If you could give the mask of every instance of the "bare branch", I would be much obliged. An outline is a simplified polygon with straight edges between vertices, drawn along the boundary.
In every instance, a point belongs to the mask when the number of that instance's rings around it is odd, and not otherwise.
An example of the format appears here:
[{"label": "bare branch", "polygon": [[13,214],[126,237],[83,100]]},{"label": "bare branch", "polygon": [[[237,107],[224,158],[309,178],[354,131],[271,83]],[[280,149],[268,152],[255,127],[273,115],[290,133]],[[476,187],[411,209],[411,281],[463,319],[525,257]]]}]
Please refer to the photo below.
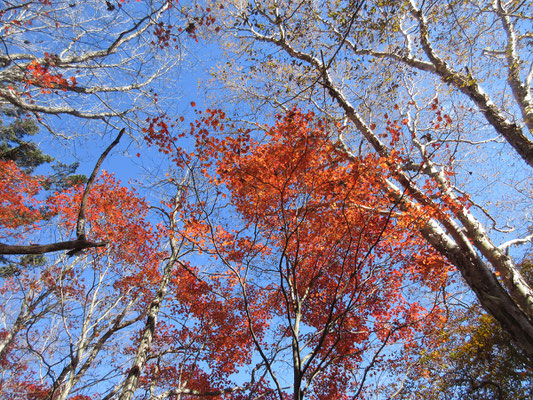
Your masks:
[{"label": "bare branch", "polygon": [[503,251],[507,250],[510,246],[516,245],[520,245],[528,243],[533,241],[533,234],[532,234],[523,238],[510,240],[500,245],[499,248],[502,252]]},{"label": "bare branch", "polygon": [[434,66],[436,74],[440,76],[443,82],[453,85],[457,89],[466,95],[474,102],[490,124],[501,134],[524,160],[529,166],[533,167],[533,143],[529,138],[525,136],[520,126],[508,120],[507,118],[483,90],[472,76],[467,76],[454,70],[451,66],[437,55],[432,46],[429,37],[429,30],[427,22],[422,10],[417,8],[412,0],[408,1],[412,14],[419,23],[420,33],[420,40],[423,48],[426,55]]},{"label": "bare branch", "polygon": [[122,128],[117,137],[106,149],[101,155],[97,162],[89,179],[87,182],[81,202],[77,222],[76,229],[76,233],[78,240],[85,240],[85,225],[86,221],[85,216],[86,208],[89,195],[101,165],[109,153],[119,142],[121,138],[125,131],[125,128]]},{"label": "bare branch", "polygon": [[9,245],[0,243],[0,254],[42,254],[65,250],[70,250],[76,252],[89,248],[100,247],[106,246],[109,243],[105,241],[101,242],[94,242],[83,239],[76,239],[78,240],[67,241],[41,245]]}]

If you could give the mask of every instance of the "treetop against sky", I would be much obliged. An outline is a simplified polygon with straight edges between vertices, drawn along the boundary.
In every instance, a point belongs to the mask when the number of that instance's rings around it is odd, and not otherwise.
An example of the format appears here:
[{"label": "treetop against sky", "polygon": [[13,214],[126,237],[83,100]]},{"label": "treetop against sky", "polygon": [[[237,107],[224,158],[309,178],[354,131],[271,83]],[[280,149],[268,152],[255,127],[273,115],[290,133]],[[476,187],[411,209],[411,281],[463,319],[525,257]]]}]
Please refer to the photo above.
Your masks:
[{"label": "treetop against sky", "polygon": [[[80,1],[16,0],[0,5],[0,202],[0,309],[0,393],[6,399],[190,399],[202,397],[242,399],[385,399],[429,396],[511,398],[530,384],[533,355],[533,296],[529,261],[520,261],[531,252],[531,174],[533,139],[531,2],[462,0],[451,3],[406,1]],[[484,359],[467,356],[478,349],[510,355],[496,358],[494,368],[509,378],[494,380]],[[445,385],[452,364],[457,366],[456,385]],[[476,363],[466,384],[467,358]],[[459,339],[465,331],[477,342]]]}]

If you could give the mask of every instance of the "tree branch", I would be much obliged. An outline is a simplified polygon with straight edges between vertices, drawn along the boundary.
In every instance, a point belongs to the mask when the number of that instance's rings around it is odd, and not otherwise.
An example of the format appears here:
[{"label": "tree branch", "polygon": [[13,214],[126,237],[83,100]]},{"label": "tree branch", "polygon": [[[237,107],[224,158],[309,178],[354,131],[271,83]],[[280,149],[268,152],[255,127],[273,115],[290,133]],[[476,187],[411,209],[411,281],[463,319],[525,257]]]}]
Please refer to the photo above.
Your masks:
[{"label": "tree branch", "polygon": [[98,172],[104,160],[109,153],[119,142],[126,129],[122,128],[117,137],[106,149],[100,156],[86,185],[84,193],[81,201],[76,228],[76,240],[67,241],[41,245],[34,244],[30,245],[11,245],[0,243],[0,254],[41,254],[64,250],[69,250],[68,255],[71,256],[86,248],[101,247],[108,245],[108,241],[94,242],[86,240],[85,229],[86,219],[85,215],[88,198]]},{"label": "tree branch", "polygon": [[93,185],[97,174],[104,160],[112,149],[118,144],[121,138],[125,131],[125,128],[122,128],[117,137],[106,149],[101,155],[97,162],[89,179],[86,185],[85,189],[80,206],[76,228],[76,233],[78,240],[85,240],[85,214],[88,198]]},{"label": "tree branch", "polygon": [[65,250],[69,250],[75,252],[88,248],[98,247],[102,247],[108,244],[108,241],[94,242],[83,239],[78,239],[69,241],[59,242],[49,244],[41,245],[34,244],[30,245],[11,245],[0,243],[0,254],[10,255],[21,254],[41,254]]},{"label": "tree branch", "polygon": [[[426,55],[435,68],[435,72],[441,79],[444,82],[451,85],[460,91],[473,101],[481,112],[496,131],[503,136],[529,166],[533,168],[533,142],[527,137],[524,134],[521,127],[517,124],[509,120],[497,107],[472,76],[467,76],[454,70],[448,63],[439,57],[434,50],[429,38],[429,30],[426,18],[423,14],[421,9],[416,8],[414,2],[410,0],[409,4],[412,14],[419,24],[421,45]],[[515,81],[510,76],[511,84]]]}]

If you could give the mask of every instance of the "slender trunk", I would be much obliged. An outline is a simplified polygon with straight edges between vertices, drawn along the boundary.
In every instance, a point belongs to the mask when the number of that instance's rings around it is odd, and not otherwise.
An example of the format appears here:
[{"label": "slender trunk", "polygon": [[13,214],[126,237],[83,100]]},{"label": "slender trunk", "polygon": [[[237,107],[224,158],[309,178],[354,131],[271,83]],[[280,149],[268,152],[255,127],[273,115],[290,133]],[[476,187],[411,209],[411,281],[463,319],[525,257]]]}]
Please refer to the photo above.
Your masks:
[{"label": "slender trunk", "polygon": [[133,399],[134,394],[138,386],[138,381],[147,359],[149,350],[151,346],[155,333],[158,315],[167,292],[174,267],[178,259],[177,251],[173,251],[170,259],[165,267],[158,291],[149,306],[145,325],[140,342],[138,346],[134,361],[127,375],[118,398],[120,400],[129,400]]},{"label": "slender trunk", "polygon": [[[180,257],[180,246],[175,238],[171,236],[170,241],[171,253],[170,258],[164,269],[162,278],[157,293],[149,305],[146,322],[136,354],[132,365],[120,389],[119,400],[131,400],[138,386],[140,376],[147,360],[149,351],[153,340],[156,328],[158,315],[167,292],[174,268]],[[184,185],[189,178],[190,171],[187,171],[182,181],[174,198],[174,208],[170,215],[170,230],[174,232],[178,211],[181,206]],[[114,395],[116,389],[109,395]]]}]

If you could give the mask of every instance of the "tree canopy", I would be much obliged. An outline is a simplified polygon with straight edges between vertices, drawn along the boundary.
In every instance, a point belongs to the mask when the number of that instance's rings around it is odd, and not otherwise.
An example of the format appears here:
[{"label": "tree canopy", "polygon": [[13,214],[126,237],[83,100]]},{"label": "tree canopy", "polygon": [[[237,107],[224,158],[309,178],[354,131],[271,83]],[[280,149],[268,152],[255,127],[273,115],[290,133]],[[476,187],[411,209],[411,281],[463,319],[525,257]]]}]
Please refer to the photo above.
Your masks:
[{"label": "tree canopy", "polygon": [[[273,1],[235,2],[220,9],[229,56],[246,62],[226,62],[216,75],[235,93],[260,107],[264,104],[286,108],[292,101],[308,104],[349,127],[351,131],[335,138],[348,152],[371,151],[383,157],[398,156],[390,188],[407,203],[423,210],[428,207],[441,209],[422,230],[426,240],[456,266],[481,303],[530,354],[533,330],[532,293],[508,253],[512,246],[529,243],[532,238],[528,225],[513,219],[501,206],[509,201],[501,196],[505,191],[498,181],[503,175],[506,187],[512,187],[518,200],[515,204],[527,204],[516,215],[528,214],[532,141],[531,137],[532,79],[529,20],[532,13],[531,2],[461,1],[450,3],[408,1],[293,2]],[[502,159],[497,165],[487,162],[495,157]],[[456,201],[460,206],[449,206]]]},{"label": "tree canopy", "polygon": [[[531,277],[531,167],[533,163],[532,2],[464,0],[450,2],[359,0],[352,1],[216,0],[107,1],[13,0],[0,5],[0,298],[0,396],[7,399],[236,399],[505,399],[530,398],[533,373],[533,287]],[[192,72],[199,75],[198,89],[193,89]]]}]

